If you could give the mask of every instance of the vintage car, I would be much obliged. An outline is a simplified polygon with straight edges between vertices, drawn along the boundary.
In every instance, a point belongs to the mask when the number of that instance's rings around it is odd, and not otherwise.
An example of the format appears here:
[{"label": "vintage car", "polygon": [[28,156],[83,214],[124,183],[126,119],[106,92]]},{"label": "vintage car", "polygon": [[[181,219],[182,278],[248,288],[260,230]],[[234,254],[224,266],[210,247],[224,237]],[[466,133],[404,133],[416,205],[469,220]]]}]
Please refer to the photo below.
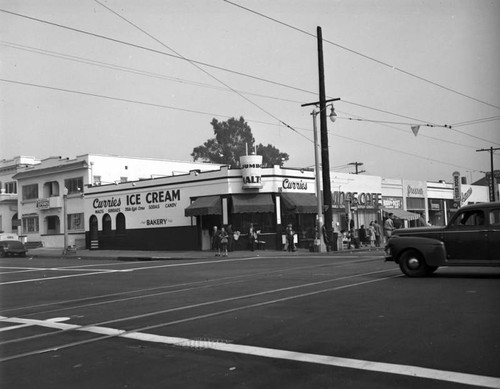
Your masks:
[{"label": "vintage car", "polygon": [[396,229],[385,247],[385,261],[393,261],[398,264],[403,273],[411,277],[420,277],[428,275],[435,271],[441,266],[500,266],[500,202],[492,202],[463,206],[454,215],[446,227],[428,227]]},{"label": "vintage car", "polygon": [[28,250],[27,250],[22,242],[15,240],[0,240],[0,257],[13,256],[20,256],[25,257]]}]

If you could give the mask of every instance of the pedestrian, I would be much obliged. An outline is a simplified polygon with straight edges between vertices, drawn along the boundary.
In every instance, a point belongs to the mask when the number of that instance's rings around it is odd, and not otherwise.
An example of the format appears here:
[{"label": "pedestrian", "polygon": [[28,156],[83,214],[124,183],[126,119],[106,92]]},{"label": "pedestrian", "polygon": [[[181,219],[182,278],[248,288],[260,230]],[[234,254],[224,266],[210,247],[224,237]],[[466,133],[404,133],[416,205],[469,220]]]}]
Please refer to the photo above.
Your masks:
[{"label": "pedestrian", "polygon": [[375,220],[374,222],[373,220],[373,225],[375,232],[375,243],[376,247],[380,247],[381,241],[381,236],[382,234],[381,227],[377,220]]},{"label": "pedestrian", "polygon": [[361,245],[362,245],[366,244],[367,236],[367,230],[366,230],[364,225],[361,225],[360,229],[359,230],[359,237]]},{"label": "pedestrian", "polygon": [[220,256],[222,251],[222,256],[228,256],[228,234],[224,227],[221,227],[219,234],[220,245],[219,246],[219,256]]},{"label": "pedestrian", "polygon": [[257,232],[255,231],[253,223],[251,223],[249,229],[248,235],[249,243],[251,251],[254,251],[255,249],[255,242],[257,238]]},{"label": "pedestrian", "polygon": [[394,217],[393,213],[389,213],[388,218],[385,220],[384,225],[384,235],[386,239],[386,242],[392,235],[392,231],[395,229],[394,224],[394,220],[393,222]]},{"label": "pedestrian", "polygon": [[371,248],[375,247],[376,233],[374,225],[374,221],[370,222],[368,230],[369,231],[370,245]]},{"label": "pedestrian", "polygon": [[228,235],[228,251],[231,252],[234,250],[234,234],[231,223],[229,224],[226,229],[226,231]]},{"label": "pedestrian", "polygon": [[294,237],[295,233],[293,229],[291,222],[290,224],[288,224],[285,231],[286,235],[287,245],[289,253],[291,251],[295,252],[296,250],[294,242]]},{"label": "pedestrian", "polygon": [[212,249],[215,253],[216,256],[220,255],[219,254],[219,248],[220,244],[219,239],[219,234],[218,227],[214,225],[211,234],[211,245]]}]

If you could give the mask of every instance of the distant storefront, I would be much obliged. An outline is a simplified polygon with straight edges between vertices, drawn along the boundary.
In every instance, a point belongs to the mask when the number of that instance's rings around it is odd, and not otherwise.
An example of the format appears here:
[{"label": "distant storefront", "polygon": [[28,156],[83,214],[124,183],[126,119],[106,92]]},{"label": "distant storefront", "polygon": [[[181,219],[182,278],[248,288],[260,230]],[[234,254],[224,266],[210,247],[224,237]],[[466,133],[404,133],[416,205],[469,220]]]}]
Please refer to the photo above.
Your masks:
[{"label": "distant storefront", "polygon": [[371,222],[376,220],[380,221],[380,212],[382,205],[382,195],[381,178],[374,176],[355,175],[343,173],[332,173],[331,181],[334,229],[337,231],[343,231],[351,228],[358,229],[362,226],[368,227]]}]

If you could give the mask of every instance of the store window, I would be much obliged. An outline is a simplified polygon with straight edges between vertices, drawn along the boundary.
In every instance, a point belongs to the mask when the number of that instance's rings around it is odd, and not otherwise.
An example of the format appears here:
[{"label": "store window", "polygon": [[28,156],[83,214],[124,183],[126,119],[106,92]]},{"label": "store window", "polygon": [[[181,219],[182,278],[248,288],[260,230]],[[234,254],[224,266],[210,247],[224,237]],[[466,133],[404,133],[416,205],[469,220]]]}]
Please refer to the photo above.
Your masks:
[{"label": "store window", "polygon": [[80,231],[84,229],[84,214],[82,213],[79,213],[75,214],[69,214],[67,215],[68,219],[68,230],[73,231]]},{"label": "store window", "polygon": [[238,230],[244,233],[248,232],[251,222],[254,226],[254,228],[262,233],[272,233],[276,232],[274,224],[274,213],[244,213],[240,214],[233,214],[232,218],[233,230]]},{"label": "store window", "polygon": [[23,233],[38,233],[39,231],[39,217],[37,216],[26,216],[28,217],[23,217],[22,220]]},{"label": "store window", "polygon": [[69,194],[81,193],[83,189],[83,177],[77,177],[75,178],[66,179],[65,182],[65,186],[67,189]]},{"label": "store window", "polygon": [[112,220],[109,214],[106,214],[103,216],[102,225],[103,234],[110,234],[112,230]]},{"label": "store window", "polygon": [[122,233],[125,232],[126,228],[126,222],[125,215],[122,213],[118,213],[116,217],[116,230],[118,233]]},{"label": "store window", "polygon": [[26,185],[22,186],[22,199],[25,200],[38,199],[38,184],[29,184],[31,185]]}]

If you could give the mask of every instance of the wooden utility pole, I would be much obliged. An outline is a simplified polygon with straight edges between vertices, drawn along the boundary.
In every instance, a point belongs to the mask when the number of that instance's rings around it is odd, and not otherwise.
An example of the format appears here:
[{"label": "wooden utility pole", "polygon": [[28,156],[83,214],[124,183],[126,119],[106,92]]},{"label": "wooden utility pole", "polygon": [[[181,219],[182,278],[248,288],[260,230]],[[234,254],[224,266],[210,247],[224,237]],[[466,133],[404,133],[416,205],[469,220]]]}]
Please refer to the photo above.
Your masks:
[{"label": "wooden utility pole", "polygon": [[332,229],[333,214],[332,211],[332,199],[330,175],[329,148],[327,128],[326,103],[325,81],[324,74],[323,49],[322,30],[318,25],[317,30],[318,60],[319,80],[319,99],[321,146],[321,151],[323,187],[323,204],[326,208],[324,213],[325,223],[324,223],[329,240],[331,243],[333,238]]},{"label": "wooden utility pole", "polygon": [[358,174],[366,172],[366,170],[358,170],[358,166],[362,166],[364,164],[361,162],[351,162],[353,163],[348,163],[348,165],[352,165],[355,166],[355,172],[354,174],[358,175]]},{"label": "wooden utility pole", "polygon": [[489,191],[489,196],[490,202],[495,202],[496,200],[495,180],[494,171],[493,156],[493,152],[497,150],[500,150],[500,148],[495,148],[491,147],[488,149],[484,149],[476,150],[476,152],[480,152],[489,151],[490,153],[491,174],[490,178]]}]

